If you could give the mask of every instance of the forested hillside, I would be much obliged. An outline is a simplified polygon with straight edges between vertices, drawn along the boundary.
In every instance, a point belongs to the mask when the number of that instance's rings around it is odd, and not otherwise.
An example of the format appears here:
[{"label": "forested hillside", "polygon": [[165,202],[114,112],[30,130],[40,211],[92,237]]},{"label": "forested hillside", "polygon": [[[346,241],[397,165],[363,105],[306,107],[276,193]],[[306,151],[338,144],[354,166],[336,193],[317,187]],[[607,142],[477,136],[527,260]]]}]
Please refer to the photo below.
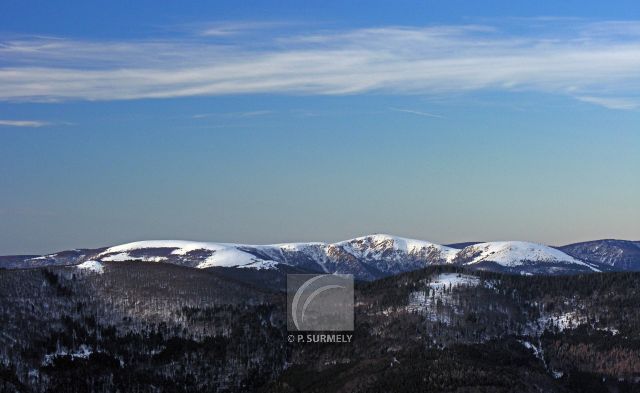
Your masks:
[{"label": "forested hillside", "polygon": [[95,265],[0,271],[0,391],[49,392],[212,392],[303,392],[483,391],[514,392],[619,392],[640,390],[640,273],[609,273],[568,276],[519,276],[466,270],[452,266],[438,266],[357,285],[353,342],[336,344],[289,343],[286,336],[285,295],[275,289],[260,289],[213,271],[164,264],[118,262]]}]

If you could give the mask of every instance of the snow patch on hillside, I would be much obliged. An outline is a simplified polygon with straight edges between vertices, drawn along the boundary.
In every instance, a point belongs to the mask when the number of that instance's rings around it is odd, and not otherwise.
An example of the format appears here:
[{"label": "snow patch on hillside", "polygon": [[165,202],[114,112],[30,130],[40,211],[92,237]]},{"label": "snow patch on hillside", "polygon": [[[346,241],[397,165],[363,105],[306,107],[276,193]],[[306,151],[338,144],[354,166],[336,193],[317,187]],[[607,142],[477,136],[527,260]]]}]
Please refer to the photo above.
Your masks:
[{"label": "snow patch on hillside", "polygon": [[79,269],[91,271],[100,274],[104,273],[104,267],[102,263],[98,261],[90,260],[82,263],[76,266]]},{"label": "snow patch on hillside", "polygon": [[560,378],[565,374],[561,371],[556,371],[549,367],[545,359],[544,355],[544,351],[540,342],[539,342],[537,346],[528,341],[524,340],[518,340],[524,347],[532,351],[535,357],[539,359],[543,364],[546,370],[550,372],[552,376],[556,379]]},{"label": "snow patch on hillside", "polygon": [[323,247],[327,244],[319,242],[311,242],[307,243],[284,243],[276,244],[269,246],[262,246],[265,247],[275,247],[280,249],[284,251],[295,252],[302,252],[306,251],[311,248]]},{"label": "snow patch on hillside", "polygon": [[435,303],[439,300],[447,300],[450,296],[449,291],[461,287],[477,287],[480,283],[480,279],[475,276],[456,273],[441,273],[434,277],[428,282],[426,290],[414,291],[409,294],[409,298],[407,310],[414,312],[427,312],[429,319],[433,321],[440,321],[446,323],[450,322],[448,316],[438,314],[435,309]]},{"label": "snow patch on hillside", "polygon": [[539,318],[538,323],[543,329],[549,329],[551,330],[556,329],[560,331],[570,329],[574,329],[581,325],[588,323],[588,319],[586,315],[579,314],[578,312],[573,311],[560,314],[545,315]]},{"label": "snow patch on hillside", "polygon": [[278,262],[270,260],[261,260],[248,264],[237,267],[241,268],[249,268],[259,270],[272,270],[277,269]]},{"label": "snow patch on hillside", "polygon": [[437,276],[429,283],[429,287],[433,289],[437,292],[441,292],[445,289],[460,286],[464,286],[473,287],[478,286],[480,281],[478,277],[470,275],[461,274],[457,273],[442,273]]},{"label": "snow patch on hillside", "polygon": [[57,357],[62,357],[69,356],[73,359],[77,358],[84,359],[88,359],[93,352],[89,347],[84,344],[82,344],[76,351],[72,351],[60,350],[54,353],[50,354],[45,354],[42,363],[43,366],[51,365]]},{"label": "snow patch on hillside", "polygon": [[227,247],[225,248],[221,248],[213,252],[211,256],[207,257],[205,261],[195,266],[198,268],[221,267],[239,267],[257,262],[263,261],[263,260],[253,255],[233,247]]},{"label": "snow patch on hillside", "polygon": [[133,256],[128,253],[124,252],[124,253],[115,254],[106,256],[101,258],[102,261],[117,262],[129,261],[152,262],[162,262],[167,260],[167,257],[157,256]]}]

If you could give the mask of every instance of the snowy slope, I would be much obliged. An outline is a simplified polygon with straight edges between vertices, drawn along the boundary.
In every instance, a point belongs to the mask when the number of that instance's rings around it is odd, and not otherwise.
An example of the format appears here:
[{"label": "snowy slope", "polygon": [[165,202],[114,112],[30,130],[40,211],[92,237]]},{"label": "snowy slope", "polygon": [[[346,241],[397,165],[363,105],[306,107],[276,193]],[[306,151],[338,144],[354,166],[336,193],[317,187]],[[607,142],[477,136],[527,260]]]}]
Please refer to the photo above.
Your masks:
[{"label": "snowy slope", "polygon": [[151,262],[183,262],[179,264],[197,268],[220,267],[237,267],[247,265],[254,265],[264,268],[264,264],[255,264],[259,262],[275,262],[265,258],[261,258],[240,249],[243,247],[261,247],[272,248],[268,246],[244,246],[236,244],[232,244],[175,240],[154,240],[152,241],[142,241],[124,244],[108,248],[97,256],[97,259],[108,261],[116,261],[133,260]]},{"label": "snowy slope", "polygon": [[79,269],[94,272],[100,274],[104,273],[104,267],[102,263],[97,261],[89,260],[75,266]]},{"label": "snowy slope", "polygon": [[381,259],[387,256],[391,253],[397,253],[397,255],[416,255],[414,256],[426,255],[430,253],[439,254],[439,258],[444,262],[451,263],[459,250],[426,241],[399,237],[385,234],[375,234],[335,243],[334,246],[342,247],[347,250],[353,255],[365,258],[374,258]]},{"label": "snowy slope", "polygon": [[507,268],[511,268],[534,264],[558,264],[571,265],[580,269],[597,270],[591,266],[557,249],[537,243],[518,241],[503,241],[499,242],[493,242],[481,243],[467,247],[460,251],[457,257],[457,261],[463,264],[471,266],[484,262],[492,262]]},{"label": "snowy slope", "polygon": [[457,250],[429,242],[383,234],[374,234],[327,245],[325,249],[326,257],[324,263],[325,271],[354,274],[359,278],[369,280],[393,274],[420,269],[430,265],[451,263],[455,256]]}]

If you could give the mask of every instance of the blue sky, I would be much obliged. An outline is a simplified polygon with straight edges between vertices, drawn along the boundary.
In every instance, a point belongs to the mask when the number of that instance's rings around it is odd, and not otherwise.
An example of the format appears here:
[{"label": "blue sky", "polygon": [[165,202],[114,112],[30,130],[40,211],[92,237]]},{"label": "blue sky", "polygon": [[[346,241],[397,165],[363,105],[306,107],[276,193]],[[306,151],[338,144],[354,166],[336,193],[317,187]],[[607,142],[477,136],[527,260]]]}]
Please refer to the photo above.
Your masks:
[{"label": "blue sky", "polygon": [[600,238],[640,239],[640,180],[640,8],[633,2],[399,2],[184,2],[158,6],[157,2],[22,2],[5,2],[0,13],[0,254],[38,253],[77,247],[95,247],[142,239],[167,238],[256,243],[317,240],[334,241],[372,232],[384,232],[438,242],[521,239],[557,244]]}]

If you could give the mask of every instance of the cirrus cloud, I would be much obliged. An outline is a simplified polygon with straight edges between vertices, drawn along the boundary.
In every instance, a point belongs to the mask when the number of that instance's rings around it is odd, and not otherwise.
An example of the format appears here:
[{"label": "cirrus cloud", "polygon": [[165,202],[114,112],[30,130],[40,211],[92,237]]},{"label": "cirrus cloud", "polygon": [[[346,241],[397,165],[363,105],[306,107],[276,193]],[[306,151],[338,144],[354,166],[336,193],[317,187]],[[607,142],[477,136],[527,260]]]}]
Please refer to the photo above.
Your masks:
[{"label": "cirrus cloud", "polygon": [[265,34],[246,43],[226,43],[200,36],[185,36],[173,39],[107,42],[40,37],[0,40],[0,100],[10,101],[112,100],[267,93],[277,94],[336,95],[373,93],[438,95],[483,90],[502,91],[530,91],[571,96],[581,101],[616,109],[632,109],[638,107],[634,95],[640,88],[640,23],[608,21],[593,23],[578,21],[572,29],[551,32],[520,34],[485,25],[413,27],[398,26],[305,33],[293,33],[285,37]]},{"label": "cirrus cloud", "polygon": [[37,128],[49,125],[51,123],[37,120],[10,120],[0,119],[0,127],[4,126],[7,127],[22,127]]}]

